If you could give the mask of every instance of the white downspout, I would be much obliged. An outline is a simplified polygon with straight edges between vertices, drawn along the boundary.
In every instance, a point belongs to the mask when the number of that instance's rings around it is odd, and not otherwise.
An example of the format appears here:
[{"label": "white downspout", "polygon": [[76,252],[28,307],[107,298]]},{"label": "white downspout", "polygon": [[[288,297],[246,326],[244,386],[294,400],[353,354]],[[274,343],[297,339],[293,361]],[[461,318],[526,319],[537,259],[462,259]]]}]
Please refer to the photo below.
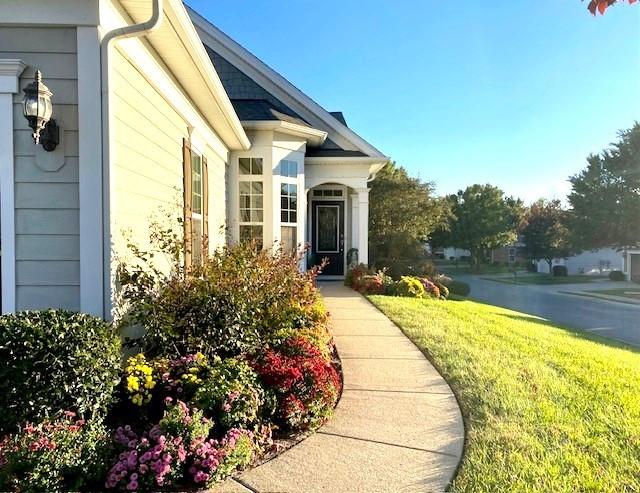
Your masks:
[{"label": "white downspout", "polygon": [[105,318],[111,318],[112,303],[111,296],[111,266],[110,195],[112,190],[111,181],[111,142],[110,133],[112,116],[110,107],[109,92],[109,47],[111,42],[118,39],[138,37],[159,27],[163,19],[163,0],[152,0],[152,14],[149,20],[145,22],[117,28],[107,32],[102,38],[100,55],[101,69],[101,103],[102,125],[102,179],[103,191],[102,195],[103,227],[103,239],[102,252],[104,277],[103,294],[103,313]]}]

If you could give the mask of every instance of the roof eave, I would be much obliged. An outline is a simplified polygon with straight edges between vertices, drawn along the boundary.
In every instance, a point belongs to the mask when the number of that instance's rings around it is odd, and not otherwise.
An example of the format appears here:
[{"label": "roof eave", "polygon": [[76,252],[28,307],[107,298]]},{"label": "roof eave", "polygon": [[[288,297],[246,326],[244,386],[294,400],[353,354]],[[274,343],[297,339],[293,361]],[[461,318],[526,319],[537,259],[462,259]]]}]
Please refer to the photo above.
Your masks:
[{"label": "roof eave", "polygon": [[272,130],[302,138],[306,140],[309,145],[315,146],[319,146],[323,144],[327,137],[327,132],[310,127],[289,122],[268,120],[249,120],[241,122],[245,130]]}]

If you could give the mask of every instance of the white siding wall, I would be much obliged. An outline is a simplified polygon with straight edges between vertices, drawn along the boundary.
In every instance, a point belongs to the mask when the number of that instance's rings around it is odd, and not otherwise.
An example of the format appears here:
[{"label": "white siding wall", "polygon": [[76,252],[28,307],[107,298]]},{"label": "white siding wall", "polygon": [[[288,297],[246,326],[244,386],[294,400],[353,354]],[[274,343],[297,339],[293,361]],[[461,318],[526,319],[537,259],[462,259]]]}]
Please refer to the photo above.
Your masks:
[{"label": "white siding wall", "polygon": [[[111,206],[111,231],[115,260],[127,261],[128,255],[126,241],[127,236],[140,246],[148,245],[150,222],[170,215],[174,218],[182,217],[183,191],[183,138],[189,138],[187,123],[132,63],[117,50],[113,50],[112,62],[111,102],[114,116],[112,129],[113,147],[113,160]],[[193,141],[194,149],[207,156],[209,171],[209,215],[210,249],[225,243],[225,161],[214,153],[206,144],[199,144]]]},{"label": "white siding wall", "polygon": [[55,171],[46,171],[37,165],[35,155],[43,149],[35,146],[21,108],[22,92],[14,96],[15,205],[16,212],[16,310],[56,307],[78,310],[80,306],[79,285],[79,212],[78,189],[78,137],[76,28],[35,27],[0,27],[0,58],[19,58],[29,65],[19,80],[21,89],[31,82],[36,68],[41,70],[46,83],[53,93],[54,116],[64,133],[64,145],[55,150],[64,160],[62,167]]}]

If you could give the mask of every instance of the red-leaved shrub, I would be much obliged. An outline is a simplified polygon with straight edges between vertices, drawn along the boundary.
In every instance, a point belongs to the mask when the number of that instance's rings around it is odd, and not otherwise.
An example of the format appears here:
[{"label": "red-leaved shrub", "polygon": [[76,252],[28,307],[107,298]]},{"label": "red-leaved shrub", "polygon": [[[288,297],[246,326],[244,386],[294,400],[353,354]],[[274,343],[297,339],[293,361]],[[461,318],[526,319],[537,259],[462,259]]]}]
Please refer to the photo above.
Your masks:
[{"label": "red-leaved shrub", "polygon": [[340,378],[334,365],[326,360],[320,350],[303,337],[292,337],[284,341],[276,348],[269,348],[252,359],[251,364],[265,386],[274,392],[278,401],[278,414],[275,419],[281,426],[293,430],[302,430],[318,426],[330,416],[335,405],[340,391]]}]

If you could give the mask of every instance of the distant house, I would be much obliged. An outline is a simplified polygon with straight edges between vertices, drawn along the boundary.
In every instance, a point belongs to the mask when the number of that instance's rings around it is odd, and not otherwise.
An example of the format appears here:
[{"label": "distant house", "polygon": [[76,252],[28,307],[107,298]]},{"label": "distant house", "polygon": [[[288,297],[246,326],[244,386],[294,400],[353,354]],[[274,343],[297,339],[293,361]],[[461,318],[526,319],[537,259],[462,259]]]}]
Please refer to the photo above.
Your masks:
[{"label": "distant house", "polygon": [[[493,249],[488,252],[485,260],[490,263],[511,264],[521,264],[527,261],[527,259],[523,252],[523,248],[522,238],[518,238],[516,241],[503,247]],[[442,250],[442,254],[445,259],[459,261],[469,259],[471,255],[470,251],[464,249],[453,247],[447,247]]]},{"label": "distant house", "polygon": [[[116,284],[114,273],[130,239],[144,247],[151,217],[163,208],[184,220],[188,262],[197,262],[204,250],[251,238],[267,248],[280,244],[289,250],[308,242],[315,258],[328,257],[332,260],[324,274],[344,276],[347,251],[357,248],[360,262],[368,262],[368,184],[389,159],[346,125],[343,114],[326,110],[179,0],[25,0],[0,2],[0,207],[2,312],[57,307],[110,317]],[[38,69],[52,94],[52,114],[58,133],[49,121],[45,138],[38,144],[23,114],[23,90],[33,82]],[[31,107],[45,115],[49,109],[36,98]]]},{"label": "distant house", "polygon": [[[604,248],[596,250],[590,251],[585,251],[579,254],[571,256],[565,259],[554,259],[553,265],[565,265],[570,275],[585,274],[589,275],[606,274],[614,270],[624,271],[624,258],[623,253],[614,248]],[[546,261],[538,261],[538,272],[549,273],[549,266]]]}]

